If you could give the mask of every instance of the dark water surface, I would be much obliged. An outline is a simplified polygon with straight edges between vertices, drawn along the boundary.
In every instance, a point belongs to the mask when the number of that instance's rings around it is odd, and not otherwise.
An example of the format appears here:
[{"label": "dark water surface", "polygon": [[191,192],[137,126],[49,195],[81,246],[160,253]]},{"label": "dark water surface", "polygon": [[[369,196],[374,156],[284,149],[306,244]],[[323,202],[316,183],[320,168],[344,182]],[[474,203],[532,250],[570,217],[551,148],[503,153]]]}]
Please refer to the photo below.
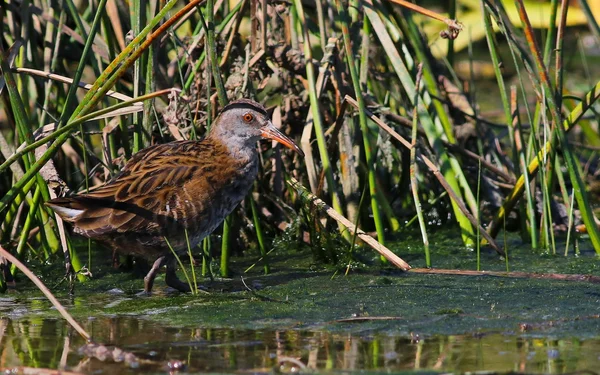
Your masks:
[{"label": "dark water surface", "polygon": [[69,330],[61,320],[47,319],[1,320],[0,328],[3,332],[2,351],[2,367],[21,366],[58,368],[65,350],[70,351],[66,358],[66,368],[75,371],[98,374],[164,372],[181,362],[185,363],[187,372],[242,372],[267,373],[279,370],[286,372],[301,370],[301,366],[324,371],[352,371],[395,372],[403,370],[426,370],[430,373],[456,371],[492,370],[502,372],[517,371],[531,373],[561,373],[584,369],[600,369],[600,339],[567,338],[557,339],[538,334],[500,333],[449,335],[428,335],[421,338],[387,332],[366,332],[348,333],[317,330],[264,329],[258,330],[191,327],[176,328],[166,326],[157,321],[129,317],[103,318],[87,322],[86,327],[100,341],[113,344],[136,355],[140,361],[135,366],[87,358],[76,351],[84,342]]},{"label": "dark water surface", "polygon": [[[261,276],[259,267],[241,277],[250,257],[233,261],[232,267],[239,273],[230,280],[200,281],[211,293],[197,296],[179,294],[165,289],[162,278],[156,282],[157,292],[151,297],[137,295],[144,283],[130,273],[111,270],[108,263],[96,262],[94,280],[76,286],[75,297],[68,297],[65,284],[55,285],[59,277],[37,269],[61,301],[97,342],[134,354],[138,360],[128,364],[90,358],[79,350],[86,343],[65,323],[47,300],[27,281],[21,280],[18,290],[0,296],[0,370],[21,366],[53,369],[60,368],[87,374],[146,373],[164,373],[177,366],[190,373],[267,373],[317,370],[321,372],[432,373],[480,371],[560,374],[588,369],[600,374],[600,286],[595,283],[482,276],[448,276],[405,273],[377,265],[351,268],[349,274],[313,265],[310,253],[291,252],[273,257],[273,275]],[[582,242],[582,255],[565,256],[536,253],[523,247],[516,241],[508,241],[510,271],[600,275],[598,260]],[[455,240],[434,236],[432,243],[434,267],[475,270],[475,253],[465,249]],[[408,235],[404,241],[394,246],[395,250],[415,267],[423,267],[423,256],[419,248],[406,244],[418,242]],[[482,270],[505,270],[506,262],[486,250],[482,255]]]}]

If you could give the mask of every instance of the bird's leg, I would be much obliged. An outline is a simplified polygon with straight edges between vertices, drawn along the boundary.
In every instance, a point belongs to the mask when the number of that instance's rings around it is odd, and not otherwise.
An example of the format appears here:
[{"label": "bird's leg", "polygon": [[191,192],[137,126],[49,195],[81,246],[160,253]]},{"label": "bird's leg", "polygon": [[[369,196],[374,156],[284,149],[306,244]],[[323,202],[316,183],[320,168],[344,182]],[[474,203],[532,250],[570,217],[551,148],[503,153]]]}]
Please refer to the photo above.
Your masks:
[{"label": "bird's leg", "polygon": [[176,264],[175,259],[171,258],[167,264],[167,269],[165,279],[167,285],[179,291],[184,292],[190,292],[191,290],[189,285],[179,280],[176,274]]},{"label": "bird's leg", "polygon": [[164,265],[165,261],[165,256],[162,256],[157,259],[153,264],[152,268],[150,270],[144,278],[144,286],[145,284],[144,291],[145,293],[150,294],[152,290],[153,285],[155,278],[159,271],[162,266]]},{"label": "bird's leg", "polygon": [[[11,264],[7,259],[1,256],[0,257],[0,270],[2,274],[0,277],[3,277],[5,283],[3,287],[6,288],[13,288],[13,290],[16,286],[16,283],[13,277],[11,271],[10,273]],[[4,292],[4,290],[1,291]]]},{"label": "bird's leg", "polygon": [[65,270],[66,272],[64,277],[69,283],[69,294],[72,295],[74,294],[74,286],[75,288],[74,277],[75,273],[73,268],[71,259],[70,254],[68,248],[64,251],[64,258],[65,264],[64,262]]}]

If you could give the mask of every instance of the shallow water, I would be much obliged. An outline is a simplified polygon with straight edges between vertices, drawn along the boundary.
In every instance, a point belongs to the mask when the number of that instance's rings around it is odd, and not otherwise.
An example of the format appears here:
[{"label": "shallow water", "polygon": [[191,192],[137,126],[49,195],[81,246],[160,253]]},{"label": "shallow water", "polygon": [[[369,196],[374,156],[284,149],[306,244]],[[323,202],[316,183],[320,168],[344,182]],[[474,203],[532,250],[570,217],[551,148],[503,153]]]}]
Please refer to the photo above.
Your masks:
[{"label": "shallow water", "polygon": [[214,329],[198,327],[168,327],[156,321],[129,317],[103,317],[87,323],[87,329],[93,331],[97,340],[113,344],[136,355],[141,361],[134,366],[94,359],[90,360],[78,353],[76,348],[84,344],[80,338],[72,333],[70,343],[64,321],[51,319],[2,320],[0,326],[4,332],[2,366],[59,367],[64,350],[72,349],[65,362],[69,370],[95,374],[163,372],[183,362],[188,373],[213,372],[242,372],[267,373],[275,371],[292,372],[306,368],[327,371],[389,372],[427,370],[431,373],[453,371],[470,371],[491,370],[501,372],[517,371],[532,373],[561,373],[584,369],[600,369],[600,339],[559,339],[511,333],[440,335],[417,337],[383,332],[367,331],[354,333],[332,332],[325,330],[276,330]]},{"label": "shallow water", "polygon": [[[18,291],[0,296],[0,369],[24,366],[43,368],[63,368],[88,374],[165,372],[183,365],[188,373],[292,372],[311,369],[327,372],[385,372],[430,373],[484,371],[558,374],[575,371],[600,369],[600,292],[598,284],[521,278],[450,276],[403,273],[387,267],[373,266],[352,268],[348,275],[312,264],[310,253],[290,251],[272,258],[273,275],[261,276],[258,268],[246,275],[240,274],[255,258],[236,259],[232,264],[238,275],[229,280],[200,280],[210,294],[184,295],[169,291],[159,279],[156,293],[152,297],[137,296],[143,281],[130,273],[110,270],[109,265],[96,261],[94,280],[77,286],[74,297],[69,297],[63,284],[52,288],[62,302],[98,343],[115,346],[136,356],[138,361],[128,364],[88,357],[79,350],[85,343],[59,316],[48,301],[27,282],[21,280]],[[600,276],[597,259],[583,241],[580,256],[559,256],[532,252],[514,239],[508,241],[510,271],[577,273]],[[475,255],[450,238],[438,234],[432,236],[433,262],[439,268],[475,269]],[[412,237],[408,235],[392,247],[415,267],[423,267],[423,256]],[[490,251],[482,253],[482,270],[505,270],[506,263]],[[51,287],[58,278],[44,268],[42,274]]]}]

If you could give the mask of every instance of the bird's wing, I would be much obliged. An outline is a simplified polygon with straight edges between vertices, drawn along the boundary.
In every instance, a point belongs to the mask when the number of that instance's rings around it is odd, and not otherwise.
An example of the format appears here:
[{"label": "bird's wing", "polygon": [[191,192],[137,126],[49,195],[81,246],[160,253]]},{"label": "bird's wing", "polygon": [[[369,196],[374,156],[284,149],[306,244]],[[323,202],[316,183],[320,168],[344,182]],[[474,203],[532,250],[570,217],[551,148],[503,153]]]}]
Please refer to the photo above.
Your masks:
[{"label": "bird's wing", "polygon": [[[82,232],[91,237],[112,233],[128,233],[142,231],[146,234],[158,234],[168,230],[168,226],[185,219],[184,212],[191,210],[202,210],[202,202],[210,202],[210,196],[215,190],[205,181],[217,167],[210,145],[203,142],[181,141],[151,147],[136,154],[117,177],[105,185],[88,194],[83,194],[68,198],[60,198],[49,201],[48,205],[66,220],[73,223]],[[199,187],[204,187],[203,191],[198,191]]]}]

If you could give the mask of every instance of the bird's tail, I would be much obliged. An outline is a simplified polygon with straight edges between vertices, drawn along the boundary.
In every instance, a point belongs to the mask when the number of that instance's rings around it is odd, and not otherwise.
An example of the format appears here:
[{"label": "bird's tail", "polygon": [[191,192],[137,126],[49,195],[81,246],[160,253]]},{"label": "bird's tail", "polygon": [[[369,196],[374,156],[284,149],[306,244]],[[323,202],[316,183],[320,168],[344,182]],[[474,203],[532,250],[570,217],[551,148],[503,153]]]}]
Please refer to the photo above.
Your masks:
[{"label": "bird's tail", "polygon": [[57,198],[47,201],[45,204],[53,210],[65,221],[69,222],[73,222],[83,213],[85,209],[76,199],[70,198]]}]

